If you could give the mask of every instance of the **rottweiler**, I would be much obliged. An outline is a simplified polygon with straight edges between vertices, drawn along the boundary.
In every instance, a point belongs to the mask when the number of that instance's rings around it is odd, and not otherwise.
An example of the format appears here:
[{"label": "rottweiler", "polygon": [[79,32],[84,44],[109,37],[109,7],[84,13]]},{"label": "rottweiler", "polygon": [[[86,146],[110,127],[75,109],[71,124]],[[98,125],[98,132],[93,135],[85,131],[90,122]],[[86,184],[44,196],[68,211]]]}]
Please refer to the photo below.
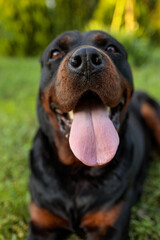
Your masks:
[{"label": "rottweiler", "polygon": [[29,185],[31,194],[30,213],[30,222],[28,240],[58,240],[67,239],[73,233],[82,239],[95,240],[127,240],[131,208],[139,198],[153,147],[160,147],[160,105],[146,93],[134,91],[131,69],[127,60],[127,53],[124,47],[118,41],[108,34],[102,31],[90,31],[83,33],[76,31],[69,31],[63,33],[51,42],[42,55],[40,60],[42,68],[37,106],[37,112],[39,123],[39,128],[34,139],[34,143],[30,155],[30,164],[31,172]]}]

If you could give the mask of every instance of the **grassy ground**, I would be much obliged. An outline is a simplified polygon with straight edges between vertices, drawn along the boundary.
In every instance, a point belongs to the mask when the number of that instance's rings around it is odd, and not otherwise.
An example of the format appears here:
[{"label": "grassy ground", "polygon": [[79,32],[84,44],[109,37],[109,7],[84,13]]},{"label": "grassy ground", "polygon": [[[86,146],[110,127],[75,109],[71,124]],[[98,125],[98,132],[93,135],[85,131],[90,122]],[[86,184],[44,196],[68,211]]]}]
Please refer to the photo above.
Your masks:
[{"label": "grassy ground", "polygon": [[[14,240],[25,239],[27,231],[28,213],[28,205],[30,197],[28,192],[27,185],[29,173],[28,166],[28,154],[37,125],[35,106],[36,104],[36,97],[38,89],[40,70],[39,64],[37,59],[26,59],[0,58],[0,144],[0,240]],[[155,155],[155,159],[152,163],[144,188],[144,192],[140,202],[133,209],[130,234],[132,240],[156,240],[160,239],[160,158]],[[145,64],[140,67],[133,67],[135,83],[135,87],[147,90],[151,95],[160,100],[160,96],[159,92],[160,86],[159,75],[160,77],[160,49],[154,53],[150,63]]]}]

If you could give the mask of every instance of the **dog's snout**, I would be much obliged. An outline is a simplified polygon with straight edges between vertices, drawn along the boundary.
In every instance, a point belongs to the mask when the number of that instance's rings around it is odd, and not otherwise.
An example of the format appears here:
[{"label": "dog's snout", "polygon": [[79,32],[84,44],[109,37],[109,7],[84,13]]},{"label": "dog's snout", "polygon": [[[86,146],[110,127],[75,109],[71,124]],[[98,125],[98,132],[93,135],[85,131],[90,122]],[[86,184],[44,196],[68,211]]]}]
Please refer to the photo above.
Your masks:
[{"label": "dog's snout", "polygon": [[74,72],[80,73],[84,73],[84,75],[86,71],[87,72],[90,74],[96,70],[100,69],[102,67],[103,63],[103,57],[101,53],[99,51],[92,47],[82,47],[84,48],[80,48],[73,53],[69,59],[68,65],[70,70]]}]

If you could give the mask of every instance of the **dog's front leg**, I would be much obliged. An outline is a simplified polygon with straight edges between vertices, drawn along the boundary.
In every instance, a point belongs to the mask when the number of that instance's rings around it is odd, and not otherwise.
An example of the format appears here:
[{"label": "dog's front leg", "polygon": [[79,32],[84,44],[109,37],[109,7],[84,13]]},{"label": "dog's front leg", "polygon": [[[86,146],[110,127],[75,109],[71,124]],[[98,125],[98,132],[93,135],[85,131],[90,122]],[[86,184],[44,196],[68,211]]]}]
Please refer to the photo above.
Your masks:
[{"label": "dog's front leg", "polygon": [[96,212],[89,213],[85,216],[84,216],[82,224],[85,232],[86,238],[88,240],[127,240],[128,238],[129,221],[130,217],[130,212],[131,206],[130,202],[123,200],[122,201],[118,203],[108,210],[106,211],[102,209]]},{"label": "dog's front leg", "polygon": [[37,226],[31,222],[30,221],[29,228],[29,232],[27,240],[60,240],[67,239],[69,237],[70,233],[68,230],[64,229],[55,229],[40,227]]},{"label": "dog's front leg", "polygon": [[64,219],[48,210],[44,208],[38,206],[32,201],[31,200],[30,207],[30,220],[29,231],[28,240],[60,240],[67,239],[67,238],[70,233],[68,226],[68,222]]}]

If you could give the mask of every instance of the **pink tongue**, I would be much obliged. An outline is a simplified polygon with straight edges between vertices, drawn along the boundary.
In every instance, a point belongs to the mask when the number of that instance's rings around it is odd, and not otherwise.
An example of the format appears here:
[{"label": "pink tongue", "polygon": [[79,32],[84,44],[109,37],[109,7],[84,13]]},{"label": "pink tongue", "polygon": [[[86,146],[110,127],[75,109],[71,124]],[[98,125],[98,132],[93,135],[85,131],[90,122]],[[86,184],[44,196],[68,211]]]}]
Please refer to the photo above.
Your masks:
[{"label": "pink tongue", "polygon": [[115,128],[114,127],[112,122],[107,115],[107,111],[102,103],[98,103],[92,102],[92,104],[88,103],[86,106],[83,102],[74,114],[74,119],[72,123],[70,134],[69,143],[70,143],[70,147],[75,156],[86,165],[90,166],[101,165],[105,164],[112,160],[117,150],[119,143],[119,137]]}]

